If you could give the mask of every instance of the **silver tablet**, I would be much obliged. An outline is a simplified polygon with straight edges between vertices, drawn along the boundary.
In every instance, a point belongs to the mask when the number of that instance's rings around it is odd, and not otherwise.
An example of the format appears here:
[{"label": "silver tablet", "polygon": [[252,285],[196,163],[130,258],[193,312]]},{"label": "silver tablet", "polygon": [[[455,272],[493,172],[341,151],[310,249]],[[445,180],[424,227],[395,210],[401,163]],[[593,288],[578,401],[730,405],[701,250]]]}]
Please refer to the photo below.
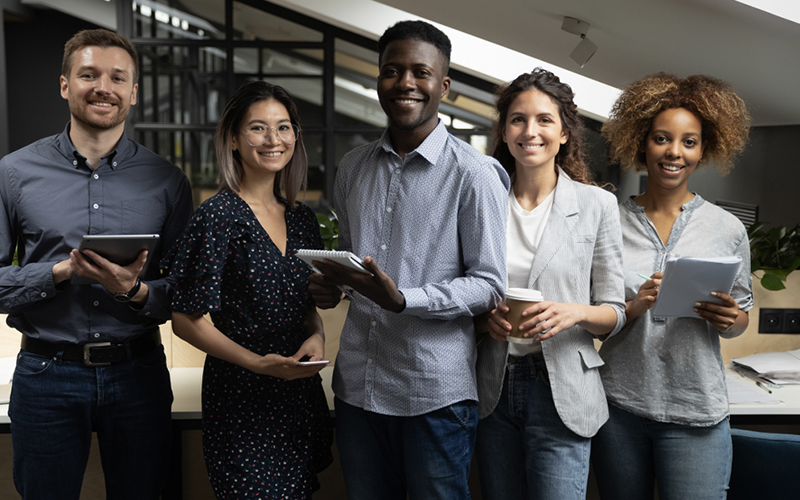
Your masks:
[{"label": "silver tablet", "polygon": [[[78,251],[88,249],[119,265],[124,266],[132,264],[143,250],[148,250],[147,260],[139,276],[143,276],[149,265],[160,237],[158,234],[137,234],[135,235],[83,235]],[[78,276],[73,274],[71,284],[94,284],[95,280]]]}]

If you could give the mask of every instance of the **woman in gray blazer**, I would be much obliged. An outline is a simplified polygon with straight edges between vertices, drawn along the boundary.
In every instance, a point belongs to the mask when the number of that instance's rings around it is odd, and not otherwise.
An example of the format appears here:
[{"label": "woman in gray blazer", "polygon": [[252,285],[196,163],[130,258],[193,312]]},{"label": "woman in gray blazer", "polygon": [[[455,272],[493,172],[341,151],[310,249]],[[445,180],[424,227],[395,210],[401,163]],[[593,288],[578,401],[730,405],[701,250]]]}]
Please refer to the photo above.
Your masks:
[{"label": "woman in gray blazer", "polygon": [[520,76],[498,92],[495,156],[509,173],[514,186],[509,194],[509,220],[507,229],[509,286],[541,290],[545,301],[527,308],[520,329],[531,343],[508,343],[511,324],[504,318],[509,307],[503,302],[488,317],[489,336],[479,344],[477,368],[480,418],[476,447],[483,497],[487,499],[585,499],[591,438],[609,416],[598,368],[603,363],[593,345],[593,337],[614,335],[625,323],[621,233],[616,199],[611,193],[590,184],[590,174],[581,149],[582,126],[570,88],[551,73],[540,68]]}]

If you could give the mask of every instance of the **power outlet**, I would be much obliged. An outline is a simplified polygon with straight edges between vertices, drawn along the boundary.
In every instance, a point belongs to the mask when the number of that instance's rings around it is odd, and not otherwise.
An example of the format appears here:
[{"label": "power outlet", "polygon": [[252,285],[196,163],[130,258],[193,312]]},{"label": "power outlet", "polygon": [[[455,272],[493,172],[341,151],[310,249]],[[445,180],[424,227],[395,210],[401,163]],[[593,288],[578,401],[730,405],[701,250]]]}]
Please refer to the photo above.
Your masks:
[{"label": "power outlet", "polygon": [[786,309],[784,312],[784,333],[796,334],[800,334],[800,310],[796,309]]},{"label": "power outlet", "polygon": [[771,309],[761,308],[759,316],[759,333],[776,334],[800,334],[800,309]]},{"label": "power outlet", "polygon": [[783,309],[770,309],[760,308],[758,333],[783,333],[784,317]]}]

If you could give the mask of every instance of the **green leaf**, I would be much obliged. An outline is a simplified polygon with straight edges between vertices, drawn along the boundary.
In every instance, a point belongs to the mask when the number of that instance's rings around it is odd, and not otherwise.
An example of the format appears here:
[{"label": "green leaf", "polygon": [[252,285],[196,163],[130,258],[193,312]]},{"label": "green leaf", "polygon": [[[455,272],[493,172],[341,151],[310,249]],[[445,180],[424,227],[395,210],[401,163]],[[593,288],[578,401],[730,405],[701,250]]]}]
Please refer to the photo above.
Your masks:
[{"label": "green leaf", "polygon": [[786,226],[778,226],[773,228],[769,231],[768,236],[769,240],[775,244],[776,244],[783,238],[786,233]]},{"label": "green leaf", "polygon": [[786,288],[782,280],[777,276],[771,273],[765,273],[761,279],[761,283],[764,288],[771,291],[776,291],[781,290]]}]

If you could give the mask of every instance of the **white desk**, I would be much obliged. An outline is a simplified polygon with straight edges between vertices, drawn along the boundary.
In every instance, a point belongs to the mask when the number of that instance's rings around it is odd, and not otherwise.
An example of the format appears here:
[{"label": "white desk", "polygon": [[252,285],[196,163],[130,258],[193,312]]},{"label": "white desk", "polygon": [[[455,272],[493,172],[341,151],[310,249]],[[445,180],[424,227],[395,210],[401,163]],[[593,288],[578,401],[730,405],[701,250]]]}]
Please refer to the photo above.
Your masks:
[{"label": "white desk", "polygon": [[[800,424],[800,385],[785,385],[778,388],[770,388],[772,395],[780,399],[781,403],[739,403],[730,405],[731,423],[736,424]],[[732,371],[733,376],[761,391],[765,390],[760,388],[750,379],[739,375]]]},{"label": "white desk", "polygon": [[[202,367],[182,367],[170,369],[172,387],[174,398],[172,409],[172,421],[201,421],[201,407]],[[331,380],[333,367],[327,366],[320,371],[329,407],[333,410],[333,393],[331,387]],[[8,415],[8,404],[0,404],[0,426],[11,424]],[[10,389],[10,384],[0,385],[0,394]]]}]

